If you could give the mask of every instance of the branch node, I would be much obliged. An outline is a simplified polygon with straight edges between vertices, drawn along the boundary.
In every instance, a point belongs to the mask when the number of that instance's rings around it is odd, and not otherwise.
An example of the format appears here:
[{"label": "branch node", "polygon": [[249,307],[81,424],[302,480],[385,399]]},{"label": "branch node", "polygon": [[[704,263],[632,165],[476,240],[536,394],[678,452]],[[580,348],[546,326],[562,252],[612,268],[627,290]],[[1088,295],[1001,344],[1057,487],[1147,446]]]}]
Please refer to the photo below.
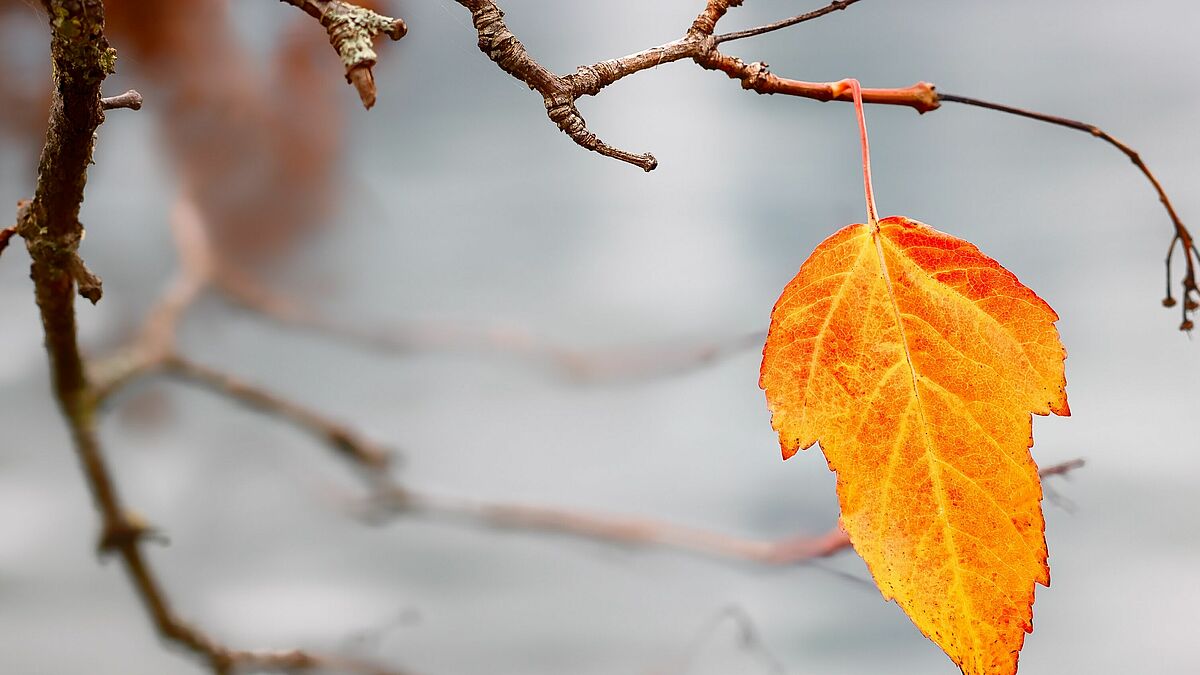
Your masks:
[{"label": "branch node", "polygon": [[[30,200],[20,200],[18,204],[17,223],[12,229],[15,234],[20,234],[25,240],[31,256],[36,260],[42,260],[64,273],[75,283],[79,294],[95,305],[102,296],[102,280],[89,270],[77,251],[85,233],[83,226],[76,221],[73,228],[56,236],[50,236],[48,230],[40,224],[45,221],[44,210]],[[13,234],[3,237],[5,245]]]},{"label": "branch node", "polygon": [[719,21],[730,8],[741,6],[743,0],[708,0],[705,10],[697,17],[688,31],[688,36],[712,36]]},{"label": "branch node", "polygon": [[102,556],[135,547],[143,540],[152,540],[166,544],[168,539],[160,532],[152,527],[138,514],[126,511],[116,519],[106,524],[98,542],[97,551]]},{"label": "branch node", "polygon": [[770,93],[767,86],[770,77],[769,66],[766,62],[758,61],[746,65],[744,71],[745,73],[741,80],[743,89],[753,90],[762,93]]}]

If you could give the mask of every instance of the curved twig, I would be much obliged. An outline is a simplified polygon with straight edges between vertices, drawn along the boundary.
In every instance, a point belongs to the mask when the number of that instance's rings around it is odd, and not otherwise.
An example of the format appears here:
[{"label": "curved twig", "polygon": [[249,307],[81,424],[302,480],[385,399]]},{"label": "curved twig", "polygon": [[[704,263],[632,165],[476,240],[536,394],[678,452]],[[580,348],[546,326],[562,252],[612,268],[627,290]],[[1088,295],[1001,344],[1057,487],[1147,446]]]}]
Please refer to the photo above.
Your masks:
[{"label": "curved twig", "polygon": [[943,101],[983,108],[1085,132],[1106,142],[1117,149],[1133,163],[1150,183],[1168,214],[1174,228],[1174,234],[1166,257],[1167,287],[1163,304],[1167,307],[1175,306],[1176,302],[1171,289],[1171,267],[1176,242],[1181,243],[1180,250],[1185,262],[1185,271],[1181,280],[1182,316],[1181,330],[1190,331],[1195,326],[1191,316],[1200,305],[1200,291],[1197,287],[1197,269],[1200,265],[1200,252],[1197,248],[1194,237],[1182,221],[1161,183],[1133,148],[1093,124],[960,95],[939,93],[938,98]]}]

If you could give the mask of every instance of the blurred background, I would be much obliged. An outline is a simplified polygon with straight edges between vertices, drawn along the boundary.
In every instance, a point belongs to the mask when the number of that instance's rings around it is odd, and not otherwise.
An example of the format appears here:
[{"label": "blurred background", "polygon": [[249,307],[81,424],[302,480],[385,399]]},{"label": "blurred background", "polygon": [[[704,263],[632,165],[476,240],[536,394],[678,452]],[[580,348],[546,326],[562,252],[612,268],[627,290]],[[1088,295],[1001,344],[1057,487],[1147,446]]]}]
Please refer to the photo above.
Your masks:
[{"label": "blurred background", "polygon": [[[109,25],[120,64],[105,93],[137,88],[147,99],[142,112],[112,111],[101,129],[82,218],[89,231],[82,254],[106,284],[100,305],[78,304],[84,345],[101,354],[128,339],[177,265],[167,216],[184,189],[196,196],[221,254],[346,326],[382,327],[434,321],[470,329],[506,326],[576,351],[715,344],[766,328],[775,298],[817,242],[864,215],[852,107],[753,94],[687,61],[638,74],[579,104],[593,132],[614,145],[660,158],[653,174],[580,150],[546,120],[540,99],[479,54],[468,13],[448,0],[384,4],[408,22],[411,34],[381,53],[378,106],[364,113],[315,21],[280,2],[111,0]],[[342,498],[361,489],[351,470],[306,434],[201,391],[158,380],[124,393],[101,430],[127,502],[171,538],[150,551],[178,612],[235,646],[302,647],[359,654],[427,675],[601,673],[952,673],[955,667],[874,589],[853,553],[785,569],[416,517],[368,527],[347,513]],[[922,117],[907,109],[868,108],[878,203],[883,214],[904,214],[977,243],[1059,310],[1073,418],[1036,418],[1034,456],[1043,466],[1082,456],[1087,467],[1048,482],[1046,509],[1053,587],[1037,591],[1035,627],[1021,656],[1021,673],[1199,672],[1193,644],[1200,631],[1200,348],[1160,304],[1170,223],[1147,183],[1117,151],[1083,134],[950,103]],[[180,336],[186,354],[321,410],[401,452],[400,480],[451,495],[633,515],[763,539],[825,531],[837,518],[832,476],[815,448],[783,464],[757,382],[757,348],[679,374],[578,383],[543,360],[490,350],[422,349],[392,355],[284,328],[209,297],[190,311]],[[1194,43],[1200,5],[1182,0],[1129,3],[870,0],[815,22],[730,46],[726,51],[803,80],[861,79],[865,86],[902,86],[928,79],[941,89],[1094,122],[1140,150],[1190,224],[1200,223],[1200,93]],[[24,246],[12,245],[0,260],[0,664],[5,673],[203,673],[195,661],[162,649],[120,566],[95,558],[97,519],[51,394]],[[676,39],[700,10],[699,0],[503,1],[510,27],[544,65],[560,72]],[[47,105],[46,20],[24,0],[0,1],[0,205],[31,196]],[[820,4],[758,0],[728,14],[725,31],[780,19]],[[725,611],[732,606],[758,634],[748,645]]]}]

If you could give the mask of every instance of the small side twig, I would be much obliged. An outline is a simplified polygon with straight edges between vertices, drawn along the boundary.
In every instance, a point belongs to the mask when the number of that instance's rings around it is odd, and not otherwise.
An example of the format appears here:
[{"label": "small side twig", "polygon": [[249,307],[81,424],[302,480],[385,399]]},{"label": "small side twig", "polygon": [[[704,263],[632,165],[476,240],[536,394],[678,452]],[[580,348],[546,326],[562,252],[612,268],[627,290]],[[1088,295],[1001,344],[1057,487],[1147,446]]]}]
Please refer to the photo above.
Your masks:
[{"label": "small side twig", "polygon": [[2,254],[9,244],[11,239],[17,234],[17,226],[11,226],[0,230],[0,254]]},{"label": "small side twig", "polygon": [[714,42],[718,44],[757,36],[783,29],[822,17],[828,14],[845,9],[860,0],[836,0],[825,7],[769,24],[749,29],[722,34],[714,36]]},{"label": "small side twig", "polygon": [[121,94],[111,97],[106,97],[101,99],[101,106],[103,110],[123,109],[140,110],[143,104],[143,98],[141,94],[135,90],[129,90]]}]

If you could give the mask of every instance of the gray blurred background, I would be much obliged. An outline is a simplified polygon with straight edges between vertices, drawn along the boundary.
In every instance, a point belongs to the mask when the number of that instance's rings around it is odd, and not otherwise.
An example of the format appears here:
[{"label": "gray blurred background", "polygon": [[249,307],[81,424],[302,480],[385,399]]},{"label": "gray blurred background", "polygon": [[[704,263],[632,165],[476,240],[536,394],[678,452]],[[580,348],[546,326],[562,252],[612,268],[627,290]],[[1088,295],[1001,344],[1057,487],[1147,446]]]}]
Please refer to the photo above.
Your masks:
[{"label": "gray blurred background", "polygon": [[[309,294],[333,317],[371,325],[426,319],[508,324],[580,349],[704,342],[765,329],[776,296],[814,246],[835,229],[864,217],[851,106],[755,95],[688,61],[639,74],[579,104],[593,131],[620,148],[655,153],[662,165],[652,174],[580,150],[546,121],[539,98],[479,54],[466,11],[447,0],[392,3],[412,31],[378,66],[379,105],[364,114],[348,86],[335,90],[349,126],[332,218],[288,257],[263,269],[273,283]],[[107,417],[102,432],[128,503],[171,536],[151,554],[180,613],[237,646],[299,646],[361,654],[430,675],[773,673],[768,656],[743,646],[731,621],[697,638],[723,607],[737,606],[753,621],[768,652],[790,673],[952,673],[954,666],[875,590],[852,552],[815,564],[775,569],[553,536],[409,519],[380,527],[363,526],[329,498],[359,487],[350,471],[306,435],[194,389],[158,383],[124,400],[159,410],[150,423],[129,412]],[[1194,646],[1200,631],[1200,345],[1177,330],[1178,315],[1159,306],[1170,223],[1145,180],[1116,151],[1082,134],[949,103],[924,117],[906,109],[868,109],[880,212],[906,215],[975,242],[1050,302],[1060,313],[1073,418],[1036,418],[1034,457],[1044,465],[1083,456],[1086,468],[1046,484],[1061,498],[1046,504],[1053,587],[1037,591],[1035,626],[1021,657],[1021,673],[1200,673]],[[448,353],[384,356],[276,327],[212,301],[193,312],[182,334],[187,353],[321,409],[404,452],[403,480],[455,494],[639,515],[765,538],[824,531],[837,518],[832,476],[815,449],[782,464],[757,380],[756,349],[684,374],[628,383],[574,385],[537,364],[501,355]],[[1194,44],[1200,4],[1183,0],[1116,2],[867,1],[817,22],[728,46],[727,52],[768,63],[781,75],[820,81],[856,75],[867,86],[904,86],[925,79],[945,90],[1096,122],[1142,152],[1189,223],[1200,224],[1200,74]],[[25,253],[17,244],[0,261],[0,668],[4,673],[200,673],[197,663],[161,648],[119,565],[96,563],[97,520],[51,395]],[[137,77],[149,65],[126,60],[105,91],[139,87],[148,102],[142,113],[112,112],[102,129],[84,206],[85,258],[107,285],[100,306],[79,305],[85,345],[110,346],[135,323],[175,267],[167,215],[178,188],[155,126],[156,92]],[[543,63],[559,72],[675,39],[697,14],[699,0],[505,1],[509,25]],[[6,60],[20,77],[45,78],[45,29],[34,10],[18,6],[0,36]],[[32,193],[36,142],[0,136],[0,205]],[[233,16],[256,50],[299,12],[275,1],[236,0]],[[820,4],[758,0],[728,15],[723,31],[765,23]]]}]

